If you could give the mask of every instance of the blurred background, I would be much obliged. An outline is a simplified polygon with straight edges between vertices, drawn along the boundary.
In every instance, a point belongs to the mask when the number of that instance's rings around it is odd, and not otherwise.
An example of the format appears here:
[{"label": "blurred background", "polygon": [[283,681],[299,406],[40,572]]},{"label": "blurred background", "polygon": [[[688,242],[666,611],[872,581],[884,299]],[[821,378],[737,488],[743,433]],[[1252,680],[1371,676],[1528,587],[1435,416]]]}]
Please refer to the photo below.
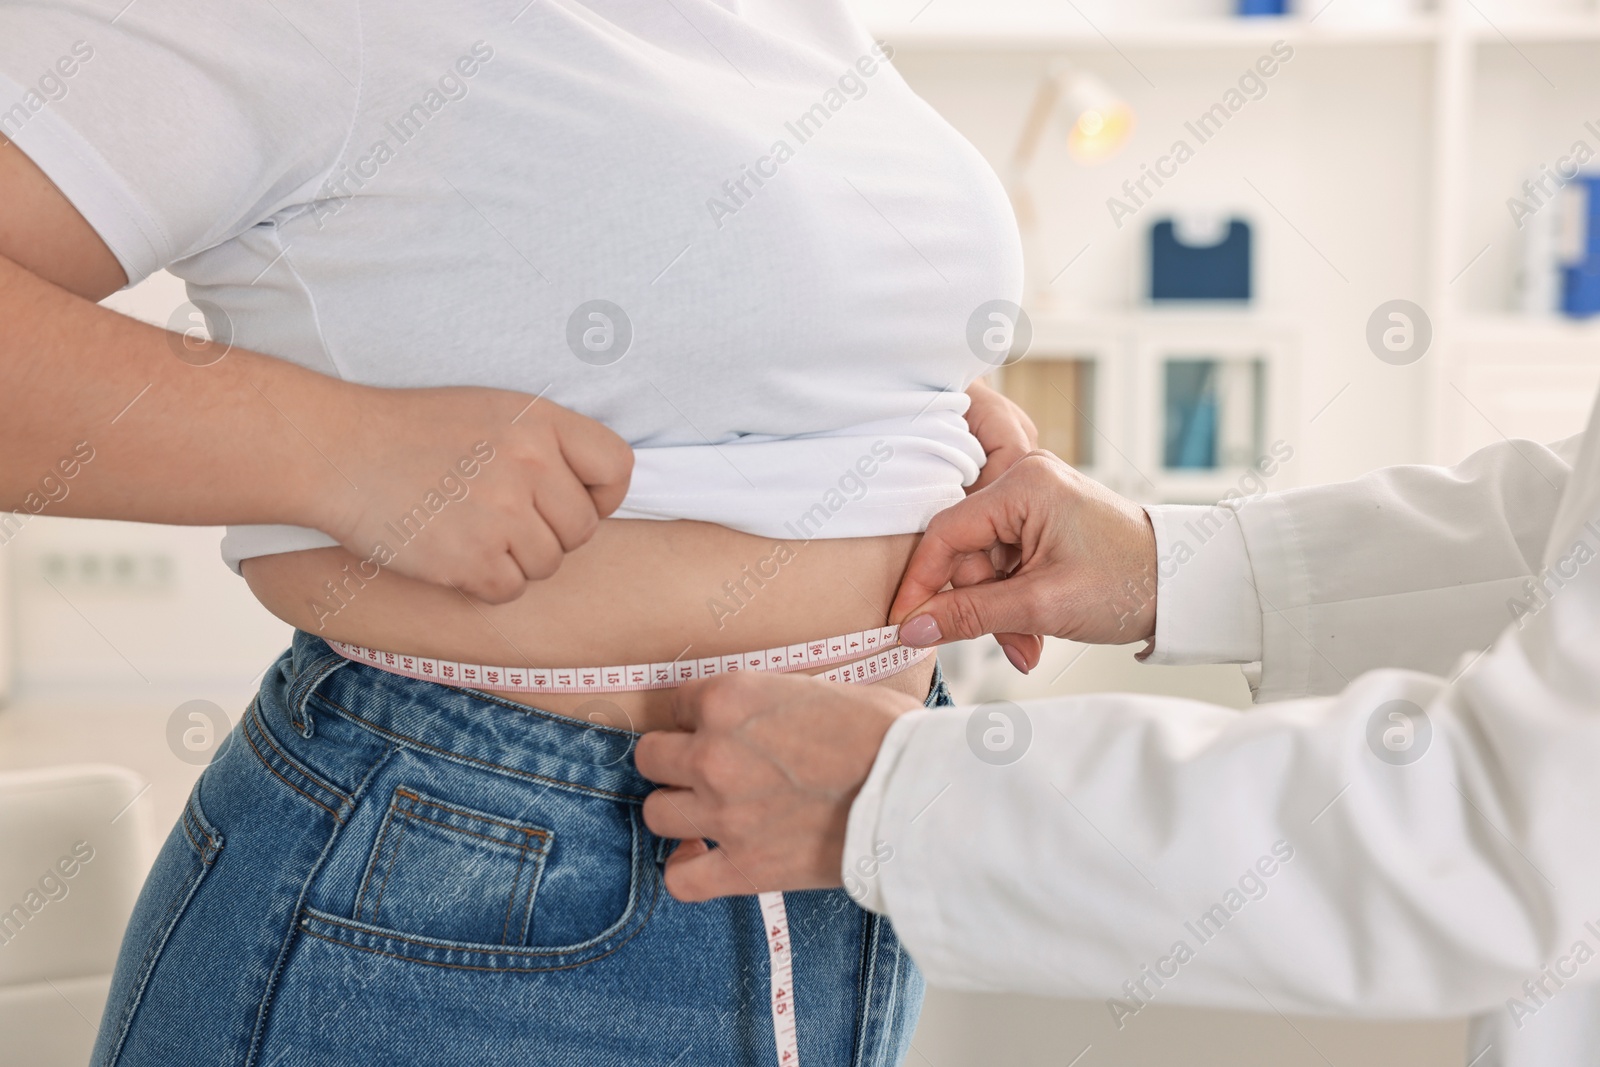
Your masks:
[{"label": "blurred background", "polygon": [[[1588,0],[1016,0],[854,0],[906,79],[986,156],[1010,188],[1027,246],[1028,356],[997,371],[999,383],[1034,414],[1047,446],[1136,500],[1191,502],[1350,477],[1383,464],[1451,461],[1503,436],[1549,440],[1579,431],[1600,378],[1593,313],[1600,308],[1600,172],[1587,169],[1600,144],[1600,14]],[[125,909],[189,788],[289,635],[220,563],[217,531],[42,518],[0,527],[0,824],[0,910],[26,898],[39,875],[30,811],[80,809],[103,847],[58,903],[50,899],[0,961],[0,1016],[50,1038],[28,1052],[0,1049],[0,1063],[84,1063]],[[1464,1063],[1462,1022],[1366,1022],[1203,1011],[1156,1005],[1118,1031],[1104,1004],[933,992],[909,1062],[934,1067],[1164,1065],[1454,1065]],[[1118,689],[1175,694],[1246,708],[1249,694],[1238,668],[1140,668],[1129,649],[1050,644],[1043,667],[1021,680],[987,640],[949,649],[943,657],[961,701]],[[180,330],[205,328],[177,281],[161,274],[106,302],[122,312]],[[88,762],[109,769],[66,775],[49,768]],[[1249,471],[1265,456],[1277,458],[1269,477]]]}]

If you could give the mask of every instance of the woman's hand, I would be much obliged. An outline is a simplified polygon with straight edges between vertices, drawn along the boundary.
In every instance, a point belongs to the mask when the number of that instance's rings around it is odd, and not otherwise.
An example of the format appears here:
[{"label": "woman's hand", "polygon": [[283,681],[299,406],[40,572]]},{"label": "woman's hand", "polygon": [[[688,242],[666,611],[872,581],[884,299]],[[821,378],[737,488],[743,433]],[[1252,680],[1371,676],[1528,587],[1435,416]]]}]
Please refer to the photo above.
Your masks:
[{"label": "woman's hand", "polygon": [[1026,412],[1011,400],[981,381],[976,381],[966,390],[972,401],[965,417],[970,430],[983,447],[987,460],[976,482],[965,490],[969,495],[990,484],[1021,458],[1038,447],[1038,431]]},{"label": "woman's hand", "polygon": [[520,597],[528,582],[554,575],[566,554],[584,544],[625,497],[634,455],[625,441],[600,423],[543,399],[501,390],[463,387],[427,389],[360,389],[328,459],[349,482],[327,500],[318,525],[363,559],[420,580],[451,586],[489,603],[503,603]]},{"label": "woman's hand", "polygon": [[380,389],[348,383],[263,355],[207,341],[199,345],[91,304],[122,285],[126,277],[108,246],[38,168],[0,137],[0,375],[0,395],[10,401],[0,430],[0,510],[192,525],[293,524],[322,529],[359,556],[369,579],[378,565],[495,603],[516,599],[529,581],[547,577],[620,505],[632,471],[632,450],[600,423],[526,394],[480,388]]}]

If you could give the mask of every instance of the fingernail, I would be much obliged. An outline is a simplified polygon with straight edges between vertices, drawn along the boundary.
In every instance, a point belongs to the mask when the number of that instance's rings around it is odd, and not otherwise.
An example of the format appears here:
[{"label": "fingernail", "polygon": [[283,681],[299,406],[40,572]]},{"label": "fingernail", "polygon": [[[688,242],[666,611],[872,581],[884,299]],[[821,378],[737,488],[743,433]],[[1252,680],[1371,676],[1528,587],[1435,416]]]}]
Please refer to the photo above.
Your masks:
[{"label": "fingernail", "polygon": [[1002,646],[1005,654],[1010,663],[1022,674],[1029,674],[1029,669],[1023,656],[1019,651],[1012,647],[1008,646]]},{"label": "fingernail", "polygon": [[917,647],[935,644],[941,640],[942,636],[937,620],[932,615],[920,615],[903,624],[900,629],[900,639],[902,644]]}]

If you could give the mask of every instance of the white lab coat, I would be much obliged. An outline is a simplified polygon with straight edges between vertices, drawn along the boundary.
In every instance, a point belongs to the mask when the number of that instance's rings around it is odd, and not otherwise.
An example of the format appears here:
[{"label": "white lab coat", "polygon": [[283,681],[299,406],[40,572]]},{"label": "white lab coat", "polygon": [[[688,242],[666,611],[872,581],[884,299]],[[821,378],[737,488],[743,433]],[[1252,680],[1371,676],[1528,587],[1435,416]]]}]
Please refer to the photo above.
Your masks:
[{"label": "white lab coat", "polygon": [[1600,966],[1600,406],[1585,435],[1548,447],[1516,440],[1488,447],[1454,468],[1394,467],[1348,483],[1266,494],[1235,505],[1220,524],[1202,508],[1151,508],[1162,559],[1154,662],[1259,661],[1256,699],[1273,703],[1246,714],[1181,699],[1107,693],[1026,702],[1030,740],[1012,706],[913,711],[893,726],[850,817],[844,874],[868,907],[885,912],[932,983],[960,989],[1022,991],[1100,999],[1124,1026],[1149,1002],[1388,1017],[1479,1014],[1473,1047],[1497,1047],[1477,1063],[1586,1063],[1597,1054]]}]

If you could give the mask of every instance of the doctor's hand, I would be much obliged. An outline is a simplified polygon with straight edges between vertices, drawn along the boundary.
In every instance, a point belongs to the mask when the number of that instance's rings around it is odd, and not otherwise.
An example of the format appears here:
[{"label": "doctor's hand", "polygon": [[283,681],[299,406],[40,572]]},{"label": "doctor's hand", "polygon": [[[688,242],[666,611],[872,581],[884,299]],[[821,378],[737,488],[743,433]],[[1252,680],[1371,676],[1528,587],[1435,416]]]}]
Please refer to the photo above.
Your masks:
[{"label": "doctor's hand", "polygon": [[1153,638],[1156,606],[1156,546],[1153,528],[1143,509],[1085,476],[1049,452],[1039,450],[1025,455],[989,486],[935,516],[909,562],[890,612],[891,621],[901,620],[900,641],[918,647],[994,633],[1011,663],[1024,673],[1038,665],[1044,634],[1086,643],[1120,644]]},{"label": "doctor's hand", "polygon": [[744,671],[688,683],[674,691],[676,730],[647,732],[637,743],[634,760],[641,775],[665,787],[647,796],[643,811],[647,827],[659,836],[683,840],[664,868],[667,889],[677,900],[702,901],[722,896],[840,886],[848,810],[868,775],[887,731],[900,714],[921,706],[915,698],[881,686],[840,684],[803,676]]}]

